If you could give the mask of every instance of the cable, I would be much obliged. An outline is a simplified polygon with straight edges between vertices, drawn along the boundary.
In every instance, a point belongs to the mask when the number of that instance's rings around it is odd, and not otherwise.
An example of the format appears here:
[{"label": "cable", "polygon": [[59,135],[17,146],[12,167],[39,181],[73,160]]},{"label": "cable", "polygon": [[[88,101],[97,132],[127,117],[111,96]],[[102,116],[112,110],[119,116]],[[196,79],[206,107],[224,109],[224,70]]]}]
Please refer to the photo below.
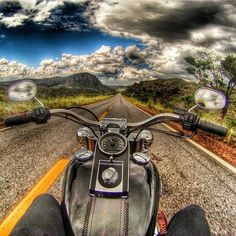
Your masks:
[{"label": "cable", "polygon": [[99,119],[95,113],[84,107],[76,106],[72,106],[70,107],[66,107],[63,109],[79,109],[84,110],[88,112],[93,115],[93,116],[96,120],[97,121],[99,122]]},{"label": "cable", "polygon": [[68,115],[54,114],[54,116],[55,116],[67,119],[76,123],[84,126],[89,128],[96,137],[99,138],[93,129],[88,125],[84,123],[81,123],[77,120],[73,118],[68,117]]}]

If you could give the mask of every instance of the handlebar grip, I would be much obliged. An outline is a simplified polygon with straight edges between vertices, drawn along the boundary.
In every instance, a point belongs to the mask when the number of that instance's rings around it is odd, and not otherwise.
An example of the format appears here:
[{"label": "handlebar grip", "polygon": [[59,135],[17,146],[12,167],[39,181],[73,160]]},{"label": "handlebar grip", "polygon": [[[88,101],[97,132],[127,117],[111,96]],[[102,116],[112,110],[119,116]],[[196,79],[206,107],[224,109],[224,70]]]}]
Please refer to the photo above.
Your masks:
[{"label": "handlebar grip", "polygon": [[4,123],[6,127],[17,125],[28,123],[32,121],[31,113],[29,112],[25,113],[24,113],[17,115],[7,117],[4,119]]},{"label": "handlebar grip", "polygon": [[214,123],[203,120],[199,120],[198,125],[197,123],[197,128],[207,132],[215,134],[221,136],[225,137],[227,134],[227,129],[226,127],[214,124]]}]

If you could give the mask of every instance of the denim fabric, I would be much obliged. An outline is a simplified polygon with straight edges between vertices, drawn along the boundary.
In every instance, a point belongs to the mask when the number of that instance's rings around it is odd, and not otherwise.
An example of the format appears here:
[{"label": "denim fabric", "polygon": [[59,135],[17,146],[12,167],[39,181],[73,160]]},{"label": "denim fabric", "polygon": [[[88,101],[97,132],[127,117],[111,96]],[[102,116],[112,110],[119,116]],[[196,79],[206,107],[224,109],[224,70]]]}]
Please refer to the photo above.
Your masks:
[{"label": "denim fabric", "polygon": [[[11,236],[66,236],[63,225],[61,210],[59,205],[55,198],[51,195],[47,194],[43,194],[36,198],[30,207],[14,228],[10,235]],[[203,210],[200,206],[196,205],[191,205],[176,213],[170,222],[167,228],[167,236],[210,236],[210,229]]]},{"label": "denim fabric", "polygon": [[211,235],[209,226],[205,216],[205,214],[203,210],[200,206],[196,205],[189,205],[189,206],[177,212],[171,220],[167,228],[167,236],[209,236]]},{"label": "denim fabric", "polygon": [[15,227],[9,236],[65,236],[65,234],[62,219],[61,209],[59,204],[53,196],[48,194],[43,194],[36,198],[30,207],[25,214],[20,220]]}]

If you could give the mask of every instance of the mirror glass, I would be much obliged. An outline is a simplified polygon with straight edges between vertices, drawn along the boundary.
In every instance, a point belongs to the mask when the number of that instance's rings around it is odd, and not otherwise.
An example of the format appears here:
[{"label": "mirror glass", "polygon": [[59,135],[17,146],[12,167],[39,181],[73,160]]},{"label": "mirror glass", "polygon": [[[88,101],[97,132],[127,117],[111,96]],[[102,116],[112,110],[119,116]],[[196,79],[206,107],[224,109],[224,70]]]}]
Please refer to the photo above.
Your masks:
[{"label": "mirror glass", "polygon": [[8,96],[11,101],[15,101],[22,102],[28,101],[35,97],[35,96],[37,92],[37,88],[36,84],[32,81],[28,80],[25,80],[12,85],[12,86],[9,87],[8,92]]},{"label": "mirror glass", "polygon": [[226,103],[226,99],[223,93],[220,92],[210,88],[201,88],[197,90],[195,94],[195,101],[197,105],[203,108],[208,109],[220,109],[224,108]]}]

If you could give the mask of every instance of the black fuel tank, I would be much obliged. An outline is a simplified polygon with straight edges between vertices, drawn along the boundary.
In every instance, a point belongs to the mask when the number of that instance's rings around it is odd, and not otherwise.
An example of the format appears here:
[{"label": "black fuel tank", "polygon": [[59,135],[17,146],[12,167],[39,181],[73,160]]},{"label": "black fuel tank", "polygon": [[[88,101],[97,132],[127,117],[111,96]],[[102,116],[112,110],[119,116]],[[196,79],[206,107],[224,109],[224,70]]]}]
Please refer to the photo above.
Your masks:
[{"label": "black fuel tank", "polygon": [[131,161],[130,166],[129,194],[128,199],[104,198],[93,197],[89,196],[89,188],[92,165],[92,161],[85,163],[80,163],[74,158],[70,163],[65,174],[62,206],[64,219],[67,229],[73,231],[74,235],[122,235],[138,235],[142,236],[147,235],[153,235],[154,233],[156,222],[156,218],[160,193],[160,180],[158,172],[156,168],[152,162],[145,166],[141,166],[136,164]]}]

